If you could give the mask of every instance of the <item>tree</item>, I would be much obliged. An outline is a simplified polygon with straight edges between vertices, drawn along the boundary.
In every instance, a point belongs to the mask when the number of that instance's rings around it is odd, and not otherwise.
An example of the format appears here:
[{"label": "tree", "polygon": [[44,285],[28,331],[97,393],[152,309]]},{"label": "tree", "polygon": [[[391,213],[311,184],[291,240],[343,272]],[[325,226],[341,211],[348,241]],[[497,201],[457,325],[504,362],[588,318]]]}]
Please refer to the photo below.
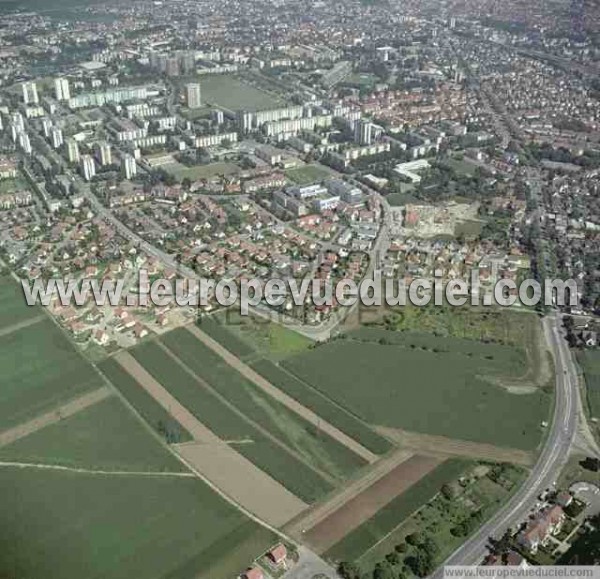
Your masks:
[{"label": "tree", "polygon": [[360,579],[360,571],[357,565],[353,563],[349,562],[341,562],[338,567],[338,572],[343,579]]}]

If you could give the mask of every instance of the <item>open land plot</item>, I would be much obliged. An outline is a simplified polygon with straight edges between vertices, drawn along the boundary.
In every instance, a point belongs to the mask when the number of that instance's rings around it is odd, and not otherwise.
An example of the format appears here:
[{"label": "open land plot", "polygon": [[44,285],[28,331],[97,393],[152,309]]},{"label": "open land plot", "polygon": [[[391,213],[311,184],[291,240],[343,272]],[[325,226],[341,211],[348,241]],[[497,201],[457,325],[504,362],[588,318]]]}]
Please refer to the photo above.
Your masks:
[{"label": "open land plot", "polygon": [[247,83],[233,75],[207,75],[200,78],[202,90],[202,98],[204,102],[235,112],[243,110],[248,111],[256,111],[284,107],[287,103],[282,99],[276,98],[271,94]]},{"label": "open land plot", "polygon": [[449,480],[443,485],[443,491],[437,494],[425,504],[363,554],[357,562],[362,572],[371,575],[376,564],[384,559],[391,553],[397,552],[397,546],[402,546],[399,564],[414,557],[419,547],[406,542],[408,536],[417,536],[435,546],[431,551],[433,558],[433,566],[437,567],[471,535],[503,505],[526,477],[526,471],[520,468],[504,464],[495,466],[478,464],[465,467],[459,479]]},{"label": "open land plot", "polygon": [[353,561],[359,559],[361,555],[376,544],[382,538],[392,531],[405,519],[436,495],[444,484],[457,478],[464,471],[466,462],[453,459],[441,464],[388,503],[371,517],[347,535],[324,554],[327,558],[334,561]]},{"label": "open land plot", "polygon": [[285,176],[295,183],[301,185],[322,181],[326,179],[330,179],[333,175],[330,171],[323,167],[318,165],[306,165],[285,171]]},{"label": "open land plot", "polygon": [[147,429],[132,415],[119,398],[112,396],[6,446],[0,450],[0,460],[6,461],[60,465],[70,467],[103,470],[134,471],[178,472],[186,471],[185,467],[153,438]]},{"label": "open land plot", "polygon": [[168,442],[177,443],[186,442],[192,440],[190,433],[166,410],[113,358],[108,358],[99,365],[102,372],[121,393],[151,427],[164,437]]},{"label": "open land plot", "polygon": [[3,387],[0,391],[0,428],[5,429],[20,424],[88,391],[94,390],[104,385],[102,378],[88,362],[84,360],[49,318],[38,323],[4,336],[0,337],[0,366],[3,370]]},{"label": "open land plot", "polygon": [[600,418],[600,353],[596,351],[591,351],[585,350],[577,352],[577,360],[583,371],[585,383],[585,398],[590,414],[592,418]]},{"label": "open land plot", "polygon": [[26,305],[25,299],[22,288],[11,278],[7,275],[0,275],[0,330],[6,330],[19,323],[36,318],[42,313],[40,309],[36,307],[30,307]]},{"label": "open land plot", "polygon": [[227,442],[222,440],[202,423],[186,408],[159,382],[126,352],[120,352],[117,358],[122,367],[165,408],[192,434],[194,442],[177,445],[178,453],[194,468],[230,497],[249,511],[275,526],[280,526],[305,509],[307,505],[233,449]]},{"label": "open land plot", "polygon": [[240,357],[249,358],[251,354],[258,354],[269,359],[280,360],[290,355],[307,350],[313,342],[308,338],[290,329],[259,316],[241,316],[236,310],[228,309],[218,315],[204,318],[200,322],[200,328],[218,342],[233,353]]},{"label": "open land plot", "polygon": [[264,428],[289,448],[301,455],[305,461],[318,471],[327,475],[333,480],[340,482],[344,480],[369,460],[376,458],[370,453],[303,407],[267,382],[250,368],[242,363],[194,326],[167,334],[162,340],[190,369],[207,382],[246,416]]},{"label": "open land plot", "polygon": [[150,579],[230,579],[242,571],[257,555],[270,547],[277,539],[272,533],[250,520],[197,479],[99,475],[0,467],[0,491],[4,498],[2,532],[0,536],[0,577],[63,579],[79,578],[128,579],[135,577]]},{"label": "open land plot", "polygon": [[334,402],[318,390],[297,378],[283,367],[265,359],[261,359],[251,364],[253,369],[268,380],[278,388],[332,424],[352,438],[356,440],[373,453],[381,455],[391,450],[392,444],[385,438],[374,431],[363,421]]},{"label": "open land plot", "polygon": [[150,342],[133,349],[131,353],[139,363],[203,424],[222,440],[231,442],[237,451],[299,498],[308,503],[313,502],[331,490],[331,485],[317,473],[279,446],[266,436],[251,422],[245,420],[221,399],[214,395],[176,363],[157,344]]},{"label": "open land plot", "polygon": [[216,176],[226,176],[235,174],[241,171],[240,167],[232,163],[222,162],[217,162],[204,165],[200,165],[189,167],[177,162],[163,166],[166,171],[180,181],[187,178],[193,181],[201,179],[209,179]]},{"label": "open land plot", "polygon": [[[525,450],[535,450],[541,439],[541,423],[547,419],[552,396],[541,389],[525,394],[514,394],[485,379],[486,361],[449,350],[441,351],[350,340],[338,340],[286,360],[283,365],[297,376],[320,390],[334,401],[373,425],[395,428]],[[500,355],[497,345],[489,345],[489,354],[494,360]],[[490,373],[496,372],[497,367],[490,366]]]},{"label": "open land plot", "polygon": [[352,498],[329,516],[310,529],[305,532],[305,539],[319,554],[327,551],[364,522],[372,517],[401,493],[405,491],[439,465],[442,461],[438,458],[415,455],[402,462],[366,489]]}]

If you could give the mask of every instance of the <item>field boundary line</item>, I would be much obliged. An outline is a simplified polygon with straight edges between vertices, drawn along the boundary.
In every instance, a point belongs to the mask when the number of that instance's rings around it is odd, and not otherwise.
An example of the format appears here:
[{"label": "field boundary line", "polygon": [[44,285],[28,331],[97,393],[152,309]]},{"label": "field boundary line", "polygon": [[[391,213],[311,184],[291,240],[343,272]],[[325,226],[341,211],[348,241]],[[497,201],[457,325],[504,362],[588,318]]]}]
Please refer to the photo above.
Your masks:
[{"label": "field boundary line", "polygon": [[47,318],[43,313],[38,315],[21,321],[11,325],[5,328],[0,329],[0,338],[8,335],[36,324]]},{"label": "field boundary line", "polygon": [[213,395],[223,404],[243,420],[255,428],[262,434],[283,450],[334,486],[338,484],[335,478],[326,472],[309,463],[303,455],[287,445],[270,432],[259,423],[251,419],[219,392],[214,389],[209,382],[200,376],[163,343],[157,340],[157,345],[177,364],[192,378]]},{"label": "field boundary line", "polygon": [[46,427],[57,423],[80,412],[89,408],[113,395],[112,390],[107,386],[103,386],[91,392],[78,397],[28,421],[0,433],[0,449],[30,435]]},{"label": "field boundary line", "polygon": [[81,474],[89,474],[111,476],[133,476],[158,477],[196,478],[195,474],[191,472],[159,471],[109,471],[105,470],[89,469],[78,467],[69,467],[62,465],[57,465],[41,463],[30,463],[10,461],[0,461],[0,467],[6,467],[23,468],[47,470],[55,470]]},{"label": "field boundary line", "polygon": [[357,441],[353,439],[287,394],[276,387],[195,325],[184,327],[205,345],[218,355],[229,365],[270,396],[307,421],[371,464],[377,461],[379,457],[370,451]]}]

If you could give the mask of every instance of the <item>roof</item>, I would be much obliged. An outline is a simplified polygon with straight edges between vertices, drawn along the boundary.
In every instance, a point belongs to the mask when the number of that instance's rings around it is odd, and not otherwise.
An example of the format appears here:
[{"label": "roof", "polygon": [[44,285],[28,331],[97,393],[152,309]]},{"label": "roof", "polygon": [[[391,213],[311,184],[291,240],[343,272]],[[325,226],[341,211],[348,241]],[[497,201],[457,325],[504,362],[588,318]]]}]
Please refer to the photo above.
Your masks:
[{"label": "roof", "polygon": [[269,555],[274,562],[279,563],[283,561],[287,558],[287,551],[286,547],[282,544],[278,544],[277,546],[272,549],[269,553]]},{"label": "roof", "polygon": [[262,570],[257,567],[252,567],[254,568],[249,569],[244,573],[243,577],[246,579],[264,579],[264,576]]}]

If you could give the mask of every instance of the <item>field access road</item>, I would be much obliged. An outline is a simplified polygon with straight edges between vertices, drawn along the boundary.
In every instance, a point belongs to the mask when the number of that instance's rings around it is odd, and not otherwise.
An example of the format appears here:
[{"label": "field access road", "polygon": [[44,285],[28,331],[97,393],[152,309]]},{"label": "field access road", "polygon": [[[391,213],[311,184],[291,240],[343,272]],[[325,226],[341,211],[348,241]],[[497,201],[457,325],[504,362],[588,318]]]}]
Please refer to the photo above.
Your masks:
[{"label": "field access road", "polygon": [[486,547],[490,537],[499,538],[510,528],[514,528],[526,519],[538,495],[547,488],[554,485],[567,460],[577,430],[579,402],[578,375],[561,328],[561,315],[553,314],[543,320],[545,335],[554,357],[556,376],[554,415],[541,453],[527,480],[500,511],[480,529],[478,533],[456,550],[432,576],[436,579],[443,577],[443,567],[455,565],[478,565],[486,554]]}]

